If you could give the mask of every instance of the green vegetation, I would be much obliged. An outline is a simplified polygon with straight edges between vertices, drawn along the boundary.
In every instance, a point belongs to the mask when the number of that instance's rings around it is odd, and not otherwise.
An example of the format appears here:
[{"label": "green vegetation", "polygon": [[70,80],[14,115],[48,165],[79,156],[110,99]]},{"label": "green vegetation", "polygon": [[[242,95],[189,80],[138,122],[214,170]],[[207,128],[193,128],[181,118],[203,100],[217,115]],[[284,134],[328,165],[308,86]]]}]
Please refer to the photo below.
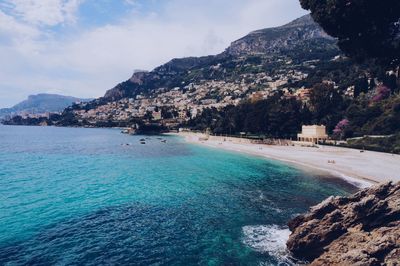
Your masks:
[{"label": "green vegetation", "polygon": [[[248,101],[236,106],[229,106],[220,111],[216,109],[207,109],[198,117],[188,122],[187,126],[190,126],[198,130],[209,128],[218,134],[237,134],[241,132],[247,132],[253,134],[261,134],[273,137],[286,138],[295,137],[303,124],[325,124],[331,135],[338,123],[347,118],[349,122],[341,136],[345,138],[357,137],[367,135],[386,135],[400,133],[400,95],[397,93],[398,89],[381,92],[382,85],[372,88],[368,88],[355,99],[343,95],[343,91],[328,83],[316,83],[312,89],[309,102],[305,103],[293,98],[288,99],[279,94],[267,99],[253,103]],[[356,84],[359,80],[355,80],[352,84]],[[326,75],[330,75],[329,71]]]},{"label": "green vegetation", "polygon": [[376,151],[381,152],[393,153],[400,154],[400,133],[395,135],[383,137],[367,137],[356,139],[351,139],[349,140],[347,145],[344,146],[359,149],[363,149]]},{"label": "green vegetation", "polygon": [[354,1],[342,0],[299,0],[304,9],[310,10],[313,18],[329,35],[338,38],[339,47],[348,55],[356,59],[363,60],[375,60],[386,67],[391,66],[398,66],[400,62],[400,55],[399,36],[400,28],[399,24],[400,12],[400,1],[396,0],[388,0],[384,1],[378,0],[358,0]]},{"label": "green vegetation", "polygon": [[201,115],[190,121],[185,125],[197,130],[204,130],[210,128],[215,134],[238,134],[241,132],[257,135],[261,134],[270,137],[292,138],[295,137],[303,121],[310,121],[310,114],[307,108],[304,107],[301,102],[294,99],[281,99],[278,95],[265,100],[259,101],[255,103],[247,102],[241,104],[237,106],[229,106],[220,111],[214,108],[205,110]]}]

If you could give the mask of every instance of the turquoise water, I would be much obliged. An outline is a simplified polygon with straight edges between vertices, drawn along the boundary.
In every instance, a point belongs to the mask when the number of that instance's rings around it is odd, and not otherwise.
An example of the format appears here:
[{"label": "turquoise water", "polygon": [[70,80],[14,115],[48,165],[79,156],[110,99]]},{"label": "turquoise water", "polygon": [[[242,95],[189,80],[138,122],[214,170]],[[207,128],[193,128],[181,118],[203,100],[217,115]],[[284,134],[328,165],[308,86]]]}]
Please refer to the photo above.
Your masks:
[{"label": "turquoise water", "polygon": [[285,225],[289,219],[330,195],[343,195],[353,191],[353,187],[337,180],[318,177],[281,163],[185,143],[181,138],[168,136],[167,143],[162,143],[158,137],[147,137],[146,144],[142,145],[139,140],[146,137],[121,135],[117,129],[85,129],[0,126],[0,265],[105,265],[231,265],[290,264],[284,249],[284,242],[288,232]]}]

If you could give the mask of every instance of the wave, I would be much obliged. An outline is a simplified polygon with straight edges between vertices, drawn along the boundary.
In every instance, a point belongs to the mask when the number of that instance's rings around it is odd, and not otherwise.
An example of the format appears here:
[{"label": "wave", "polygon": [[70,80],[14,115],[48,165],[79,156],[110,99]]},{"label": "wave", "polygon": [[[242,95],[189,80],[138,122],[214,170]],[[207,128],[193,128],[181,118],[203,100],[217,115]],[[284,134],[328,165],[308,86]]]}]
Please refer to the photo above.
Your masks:
[{"label": "wave", "polygon": [[297,265],[290,259],[290,255],[286,247],[286,243],[289,238],[290,230],[286,227],[281,227],[277,225],[259,225],[255,226],[244,226],[242,229],[244,237],[243,239],[243,243],[257,252],[265,254],[266,253],[269,255],[274,257],[279,263],[283,263],[286,265]]},{"label": "wave", "polygon": [[371,181],[364,180],[359,178],[352,177],[338,172],[336,174],[341,178],[352,185],[360,189],[368,188],[374,185]]}]

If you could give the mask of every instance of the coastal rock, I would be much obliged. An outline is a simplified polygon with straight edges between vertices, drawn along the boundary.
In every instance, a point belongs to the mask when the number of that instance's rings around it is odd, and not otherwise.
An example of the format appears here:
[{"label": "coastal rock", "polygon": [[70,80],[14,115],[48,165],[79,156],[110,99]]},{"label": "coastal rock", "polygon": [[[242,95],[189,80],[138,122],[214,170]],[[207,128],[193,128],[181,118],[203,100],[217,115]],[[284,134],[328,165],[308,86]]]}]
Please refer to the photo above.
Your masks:
[{"label": "coastal rock", "polygon": [[288,250],[298,259],[309,261],[313,266],[322,265],[400,265],[400,184],[387,183],[363,190],[350,197],[331,197],[311,209],[309,213],[297,217],[290,221],[288,225],[292,233],[287,243]]}]

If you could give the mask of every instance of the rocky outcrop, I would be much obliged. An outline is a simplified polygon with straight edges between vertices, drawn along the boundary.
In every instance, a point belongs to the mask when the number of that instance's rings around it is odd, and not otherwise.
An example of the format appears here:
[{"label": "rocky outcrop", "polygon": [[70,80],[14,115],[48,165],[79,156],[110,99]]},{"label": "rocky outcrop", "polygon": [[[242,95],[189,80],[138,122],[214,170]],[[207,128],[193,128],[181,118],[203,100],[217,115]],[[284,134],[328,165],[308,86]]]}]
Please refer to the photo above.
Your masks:
[{"label": "rocky outcrop", "polygon": [[311,262],[312,265],[400,265],[400,184],[387,183],[382,185],[363,190],[350,197],[331,197],[311,209],[309,213],[297,217],[289,222],[289,227],[292,233],[287,243],[287,247],[294,257]]},{"label": "rocky outcrop", "polygon": [[144,71],[136,70],[133,74],[129,81],[136,84],[141,85],[144,83],[144,79],[145,79],[148,72],[149,71]]},{"label": "rocky outcrop", "polygon": [[234,42],[227,48],[226,53],[235,56],[239,56],[255,54],[260,54],[283,53],[288,50],[292,50],[305,45],[309,42],[315,41],[319,41],[321,46],[325,43],[333,44],[337,42],[333,38],[326,34],[318,24],[314,22],[310,15],[306,15],[285,25],[280,27],[270,28],[255,31],[240,39]]}]

